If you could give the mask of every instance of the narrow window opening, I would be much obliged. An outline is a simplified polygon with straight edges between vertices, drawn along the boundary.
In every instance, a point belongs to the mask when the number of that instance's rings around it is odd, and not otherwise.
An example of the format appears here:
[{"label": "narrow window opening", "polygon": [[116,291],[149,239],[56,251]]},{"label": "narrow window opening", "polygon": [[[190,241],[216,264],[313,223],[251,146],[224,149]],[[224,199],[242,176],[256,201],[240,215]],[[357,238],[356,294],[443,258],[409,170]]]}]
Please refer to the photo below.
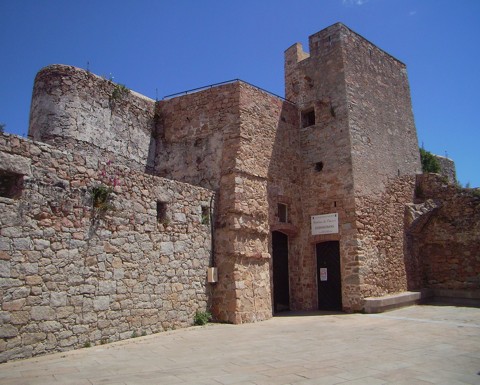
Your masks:
[{"label": "narrow window opening", "polygon": [[286,204],[278,203],[277,215],[278,215],[279,222],[283,223],[287,223],[288,219],[288,213],[287,206]]},{"label": "narrow window opening", "polygon": [[168,221],[167,208],[167,202],[157,201],[157,220],[158,222],[163,224],[167,224],[169,220]]},{"label": "narrow window opening", "polygon": [[305,111],[301,113],[302,123],[302,128],[308,127],[314,125],[315,125],[315,112],[313,108],[310,109]]},{"label": "narrow window opening", "polygon": [[211,224],[210,223],[210,208],[207,206],[202,206],[201,209],[201,223],[205,225]]},{"label": "narrow window opening", "polygon": [[0,197],[3,197],[13,199],[19,199],[21,195],[23,188],[23,175],[8,171],[0,170]]},{"label": "narrow window opening", "polygon": [[318,162],[316,163],[315,164],[315,171],[319,172],[323,170],[324,165],[323,162]]},{"label": "narrow window opening", "polygon": [[334,207],[337,207],[337,203],[338,202],[334,201]]}]

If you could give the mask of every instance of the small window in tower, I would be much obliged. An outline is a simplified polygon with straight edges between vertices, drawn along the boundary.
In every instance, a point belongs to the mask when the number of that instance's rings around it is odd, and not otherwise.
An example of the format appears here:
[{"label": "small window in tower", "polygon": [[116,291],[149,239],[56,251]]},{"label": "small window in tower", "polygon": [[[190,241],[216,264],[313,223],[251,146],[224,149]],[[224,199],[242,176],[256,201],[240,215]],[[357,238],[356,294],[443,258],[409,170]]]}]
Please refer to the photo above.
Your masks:
[{"label": "small window in tower", "polygon": [[3,197],[13,199],[19,199],[23,188],[23,175],[13,172],[2,170],[0,170],[0,197]]},{"label": "small window in tower", "polygon": [[279,220],[279,222],[286,223],[287,223],[288,219],[288,213],[287,206],[286,204],[278,203],[278,213],[277,213]]},{"label": "small window in tower", "polygon": [[302,123],[302,128],[308,127],[314,125],[315,125],[315,111],[312,107],[311,109],[303,111],[301,115]]},{"label": "small window in tower", "polygon": [[210,222],[210,208],[207,206],[202,206],[201,209],[201,223],[205,225],[208,225]]},{"label": "small window in tower", "polygon": [[167,202],[157,201],[157,221],[160,223],[165,224],[169,222],[167,212]]},{"label": "small window in tower", "polygon": [[318,162],[316,163],[315,164],[315,171],[319,172],[323,170],[324,165],[323,162]]}]

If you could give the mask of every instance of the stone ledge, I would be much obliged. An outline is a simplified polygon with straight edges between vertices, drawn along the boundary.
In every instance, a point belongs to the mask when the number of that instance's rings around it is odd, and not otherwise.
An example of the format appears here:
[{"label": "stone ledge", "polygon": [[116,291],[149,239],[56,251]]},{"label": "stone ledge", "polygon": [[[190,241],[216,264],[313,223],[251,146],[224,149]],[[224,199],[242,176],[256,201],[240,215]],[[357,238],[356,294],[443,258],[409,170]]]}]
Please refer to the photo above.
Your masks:
[{"label": "stone ledge", "polygon": [[368,297],[364,299],[364,312],[369,314],[376,313],[380,313],[389,310],[401,307],[408,306],[418,303],[424,298],[425,298],[425,294],[421,292],[409,292],[411,291],[393,294],[380,297]]}]

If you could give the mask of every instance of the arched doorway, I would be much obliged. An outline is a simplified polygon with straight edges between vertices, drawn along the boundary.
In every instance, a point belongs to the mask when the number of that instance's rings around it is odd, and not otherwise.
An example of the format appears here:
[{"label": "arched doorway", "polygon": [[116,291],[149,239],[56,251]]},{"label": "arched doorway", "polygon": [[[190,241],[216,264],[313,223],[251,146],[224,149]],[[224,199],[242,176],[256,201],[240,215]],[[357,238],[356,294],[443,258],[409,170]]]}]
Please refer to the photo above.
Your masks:
[{"label": "arched doorway", "polygon": [[342,310],[341,270],[340,267],[340,258],[339,241],[328,241],[326,242],[318,243],[316,246],[317,268],[318,296],[318,306],[320,310]]},{"label": "arched doorway", "polygon": [[272,231],[272,253],[273,275],[273,290],[274,294],[273,297],[274,313],[290,310],[289,283],[288,251],[288,236],[285,234],[278,231]]}]

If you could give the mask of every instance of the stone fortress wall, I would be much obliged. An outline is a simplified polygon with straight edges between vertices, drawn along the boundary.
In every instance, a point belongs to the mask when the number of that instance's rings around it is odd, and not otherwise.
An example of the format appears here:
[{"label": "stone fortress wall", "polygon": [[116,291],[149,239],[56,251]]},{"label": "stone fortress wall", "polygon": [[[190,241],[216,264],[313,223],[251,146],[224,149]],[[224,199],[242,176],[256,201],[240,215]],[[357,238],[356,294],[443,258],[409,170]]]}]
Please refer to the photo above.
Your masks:
[{"label": "stone fortress wall", "polygon": [[[20,185],[21,195],[13,199],[0,197],[0,273],[2,302],[0,314],[0,361],[103,343],[191,325],[196,310],[204,311],[210,307],[206,273],[210,261],[211,239],[209,224],[202,223],[202,208],[209,207],[213,191],[146,174],[114,163],[108,164],[109,152],[100,158],[66,150],[59,150],[49,145],[5,134],[0,137],[0,160],[2,170],[21,177]],[[92,206],[91,187],[101,183],[110,183],[112,174],[119,179],[113,193],[112,207],[102,217],[96,217]],[[157,202],[165,203],[164,212],[157,213]]]},{"label": "stone fortress wall", "polygon": [[[429,181],[423,189],[429,198],[419,202],[419,155],[405,66],[342,24],[338,23],[310,37],[308,54],[297,43],[285,51],[286,101],[241,81],[237,81],[156,102],[85,70],[56,64],[41,70],[35,80],[30,119],[29,140],[6,134],[0,136],[1,189],[0,272],[2,303],[0,314],[0,361],[80,347],[191,325],[196,311],[212,310],[215,320],[234,323],[253,322],[271,318],[275,305],[275,287],[273,237],[276,232],[288,237],[287,306],[294,311],[319,309],[316,246],[326,241],[339,241],[341,269],[341,306],[344,311],[362,311],[365,298],[429,287],[478,291],[480,285],[475,236],[478,225],[478,202],[457,193],[434,195],[434,191],[446,188]],[[335,234],[311,235],[311,215],[338,213],[339,229]],[[104,214],[94,210],[92,188],[101,184],[112,188],[112,205]],[[447,247],[443,236],[452,232],[447,215],[462,225],[455,258],[437,250]],[[218,267],[218,283],[206,284],[208,266]],[[286,207],[288,218],[280,218],[279,204]],[[453,271],[457,272],[454,282],[446,277]],[[437,259],[444,267],[436,268]]]},{"label": "stone fortress wall", "polygon": [[453,160],[445,156],[441,156],[433,154],[433,155],[436,159],[440,167],[440,174],[441,174],[445,177],[446,177],[449,183],[453,184],[457,183],[455,164]]},{"label": "stone fortress wall", "polygon": [[408,266],[412,268],[408,275],[410,288],[428,288],[432,290],[434,295],[442,297],[452,296],[480,300],[480,189],[463,189],[448,181],[444,175],[432,174],[422,174],[417,176],[416,185],[416,195],[414,203],[408,205],[407,215],[408,257],[412,259]]}]

